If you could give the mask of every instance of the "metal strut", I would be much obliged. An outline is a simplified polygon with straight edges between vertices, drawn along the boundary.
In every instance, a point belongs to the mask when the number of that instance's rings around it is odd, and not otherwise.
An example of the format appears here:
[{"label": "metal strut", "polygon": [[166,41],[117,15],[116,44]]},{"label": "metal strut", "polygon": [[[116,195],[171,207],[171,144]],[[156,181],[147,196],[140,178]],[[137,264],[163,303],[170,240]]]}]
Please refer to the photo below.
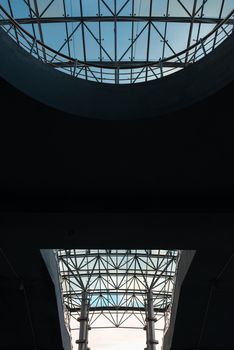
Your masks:
[{"label": "metal strut", "polygon": [[149,290],[147,293],[146,313],[146,325],[144,329],[146,330],[146,338],[147,348],[144,349],[147,350],[156,350],[156,346],[158,343],[158,342],[155,338],[155,328],[154,323],[158,320],[156,320],[154,312],[153,299],[153,294],[152,290]]},{"label": "metal strut", "polygon": [[82,294],[81,307],[81,311],[80,316],[78,319],[78,320],[80,323],[79,339],[75,342],[80,346],[78,346],[78,350],[90,350],[88,347],[88,330],[90,330],[90,328],[88,324],[88,319],[89,303],[88,296],[86,291],[83,291]]}]

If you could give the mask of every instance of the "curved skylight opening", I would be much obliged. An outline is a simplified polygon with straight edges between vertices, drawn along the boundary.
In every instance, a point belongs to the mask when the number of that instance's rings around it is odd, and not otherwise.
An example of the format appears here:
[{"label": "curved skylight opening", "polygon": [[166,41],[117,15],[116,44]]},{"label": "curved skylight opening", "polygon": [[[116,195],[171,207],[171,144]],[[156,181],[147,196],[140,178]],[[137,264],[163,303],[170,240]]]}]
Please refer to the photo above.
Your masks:
[{"label": "curved skylight opening", "polygon": [[16,0],[2,0],[0,6],[0,24],[17,43],[43,62],[74,77],[91,80],[99,83],[130,84],[149,81],[163,77],[185,68],[202,58],[213,50],[233,32],[234,17],[234,0]]}]

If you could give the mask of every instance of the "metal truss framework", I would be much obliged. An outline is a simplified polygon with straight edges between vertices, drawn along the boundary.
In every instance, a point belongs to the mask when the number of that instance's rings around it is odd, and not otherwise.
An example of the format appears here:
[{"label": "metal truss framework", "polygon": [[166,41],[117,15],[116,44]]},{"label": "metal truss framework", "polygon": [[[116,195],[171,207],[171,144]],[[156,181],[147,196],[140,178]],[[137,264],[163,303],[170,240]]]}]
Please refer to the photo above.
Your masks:
[{"label": "metal truss framework", "polygon": [[[142,82],[159,78],[186,67],[211,51],[232,32],[234,20],[232,15],[226,17],[234,7],[233,0],[180,0],[94,0],[90,1],[78,0],[20,0],[16,1],[4,0],[4,8],[9,14],[10,18],[3,14],[0,18],[0,25],[8,31],[21,46],[28,46],[25,42],[20,39],[21,34],[13,23],[11,17],[28,32],[34,39],[29,50],[32,54],[52,66],[74,76],[99,82],[120,83],[129,83]],[[206,49],[203,40],[212,30],[214,35],[209,39]],[[183,56],[178,54],[184,50]],[[47,46],[51,47],[52,51],[48,50]],[[174,59],[167,60],[170,56]],[[223,18],[227,19],[223,24]]]},{"label": "metal truss framework", "polygon": [[70,328],[78,334],[78,329],[80,335],[77,341],[80,350],[88,350],[88,330],[102,328],[130,328],[146,330],[147,349],[152,350],[156,349],[155,330],[162,333],[168,326],[169,318],[173,295],[178,260],[180,252],[175,250],[84,250],[70,249],[72,250],[58,250],[57,255],[66,315],[69,314]]}]

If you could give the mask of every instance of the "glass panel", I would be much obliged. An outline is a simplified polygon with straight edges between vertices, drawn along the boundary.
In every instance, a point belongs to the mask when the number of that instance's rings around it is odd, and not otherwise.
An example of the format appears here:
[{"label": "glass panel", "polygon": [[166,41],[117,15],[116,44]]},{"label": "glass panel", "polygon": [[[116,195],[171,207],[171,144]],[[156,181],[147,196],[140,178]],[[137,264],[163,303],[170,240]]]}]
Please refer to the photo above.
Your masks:
[{"label": "glass panel", "polygon": [[[19,27],[10,28],[11,19],[0,10],[0,18],[6,20],[2,22],[3,29],[8,30],[12,38],[26,50],[46,63],[53,61],[53,66],[61,71],[81,78],[112,83],[126,83],[141,82],[159,78],[164,75],[168,75],[184,68],[183,62],[193,63],[204,56],[204,46],[206,53],[210,52],[231,34],[232,26],[227,23],[220,28],[204,43],[202,48],[200,42],[219,22],[233,10],[234,6],[233,0],[178,0],[53,0],[20,0],[14,1],[2,0],[0,5],[12,16],[19,21],[19,23],[28,33],[21,34]],[[35,44],[34,40],[26,35],[31,35],[58,52],[56,55],[48,49],[44,49],[40,44]],[[190,52],[184,54],[180,52],[186,49]],[[101,65],[102,70],[92,66]],[[172,61],[169,56],[177,56]],[[59,54],[64,54],[69,57],[65,58]],[[196,48],[189,48],[196,43]],[[141,68],[135,68],[137,63]],[[88,65],[84,67],[84,61]],[[153,66],[146,68],[148,64]],[[81,61],[78,65],[76,60]],[[156,66],[152,65],[156,62]]]}]

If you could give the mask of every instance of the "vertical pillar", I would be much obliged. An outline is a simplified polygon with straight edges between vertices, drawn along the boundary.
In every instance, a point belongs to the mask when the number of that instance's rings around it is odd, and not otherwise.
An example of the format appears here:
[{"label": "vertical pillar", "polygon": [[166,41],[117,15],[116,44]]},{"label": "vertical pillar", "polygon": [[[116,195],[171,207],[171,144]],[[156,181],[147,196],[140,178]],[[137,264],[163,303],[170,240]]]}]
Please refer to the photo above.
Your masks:
[{"label": "vertical pillar", "polygon": [[88,303],[87,292],[85,291],[82,292],[81,312],[80,316],[78,319],[78,320],[80,323],[79,340],[75,341],[78,345],[79,343],[78,350],[88,350],[87,343],[88,345],[88,329],[89,331],[88,322]]},{"label": "vertical pillar", "polygon": [[150,290],[147,292],[147,296],[146,315],[146,324],[145,331],[146,329],[147,348],[145,349],[150,350],[156,350],[156,344],[158,344],[158,342],[155,338],[155,328],[154,324],[156,321],[156,319],[154,313],[153,298],[153,294],[152,290]]},{"label": "vertical pillar", "polygon": [[119,67],[116,67],[115,70],[115,84],[119,84]]}]

